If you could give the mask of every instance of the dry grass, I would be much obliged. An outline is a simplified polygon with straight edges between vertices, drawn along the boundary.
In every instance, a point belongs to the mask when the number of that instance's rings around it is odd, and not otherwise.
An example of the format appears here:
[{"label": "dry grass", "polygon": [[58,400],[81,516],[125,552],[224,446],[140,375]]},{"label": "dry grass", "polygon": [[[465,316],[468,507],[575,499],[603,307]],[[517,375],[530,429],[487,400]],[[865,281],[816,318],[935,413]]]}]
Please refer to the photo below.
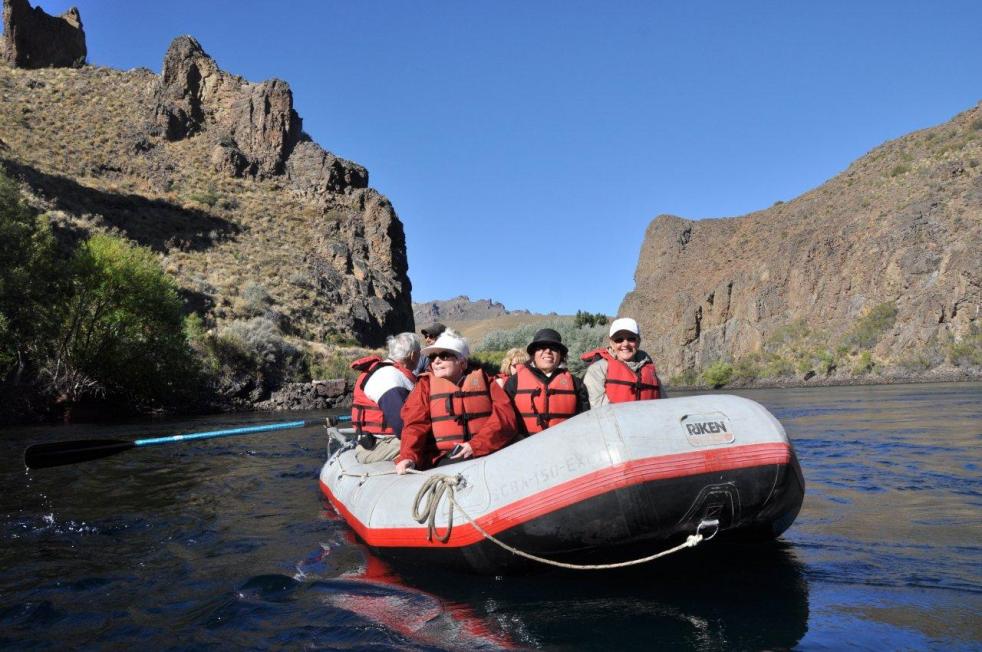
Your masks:
[{"label": "dry grass", "polygon": [[203,305],[212,305],[207,318],[220,322],[240,317],[235,300],[246,283],[262,284],[272,297],[273,309],[284,316],[293,332],[312,340],[326,329],[318,319],[302,315],[304,308],[313,302],[314,289],[303,284],[304,254],[326,220],[324,209],[294,195],[276,181],[255,181],[222,177],[209,164],[213,137],[206,131],[184,141],[170,143],[147,134],[155,75],[147,70],[120,71],[104,68],[22,70],[0,63],[0,158],[13,175],[27,182],[34,206],[52,212],[61,226],[85,231],[114,230],[157,251],[166,270],[192,295],[205,295]]}]

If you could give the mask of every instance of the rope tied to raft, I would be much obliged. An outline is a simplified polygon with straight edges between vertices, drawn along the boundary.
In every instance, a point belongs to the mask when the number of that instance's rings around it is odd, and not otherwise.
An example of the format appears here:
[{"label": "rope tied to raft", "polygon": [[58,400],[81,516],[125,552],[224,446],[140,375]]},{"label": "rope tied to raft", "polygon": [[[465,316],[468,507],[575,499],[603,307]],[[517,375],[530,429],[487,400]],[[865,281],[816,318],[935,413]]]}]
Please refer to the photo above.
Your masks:
[{"label": "rope tied to raft", "polygon": [[[547,559],[515,548],[495,537],[482,528],[463,508],[456,500],[455,488],[462,483],[462,475],[455,476],[433,475],[428,478],[417,493],[413,507],[413,518],[422,524],[426,522],[428,530],[427,539],[432,542],[434,535],[439,543],[446,543],[452,534],[454,509],[459,510],[471,525],[487,539],[516,555],[538,562],[556,567],[574,570],[602,570],[628,567],[649,562],[687,548],[695,547],[700,543],[715,537],[719,529],[719,521],[715,519],[703,519],[696,528],[696,533],[688,536],[684,542],[670,549],[638,559],[608,564],[574,564]],[[440,502],[445,495],[448,502],[448,521],[446,529],[442,535],[438,534],[434,519]],[[714,528],[712,534],[704,537],[702,530],[708,527]],[[426,502],[424,509],[420,512],[419,505],[425,498]]]},{"label": "rope tied to raft", "polygon": [[[506,550],[524,558],[551,566],[573,570],[604,570],[628,567],[647,563],[680,551],[686,548],[692,548],[715,537],[719,531],[720,524],[718,519],[704,519],[700,521],[694,534],[688,535],[685,541],[674,547],[642,558],[610,564],[575,564],[557,561],[538,556],[513,547],[490,534],[471,517],[456,500],[456,488],[464,485],[463,476],[459,474],[452,476],[435,474],[429,476],[417,493],[413,505],[413,518],[418,522],[427,524],[427,538],[431,543],[435,535],[437,542],[445,543],[449,541],[453,527],[454,509],[458,510],[477,531],[490,541]],[[370,478],[397,474],[394,470],[373,472],[354,473],[345,470],[338,456],[339,476],[355,477],[360,479],[360,485]],[[448,523],[444,533],[439,535],[435,521],[437,509],[444,496],[448,497]],[[407,468],[407,474],[427,475],[427,473]],[[707,536],[701,533],[705,528],[712,528],[712,533]],[[420,503],[425,500],[425,505],[420,512]]]},{"label": "rope tied to raft", "polygon": [[[414,500],[412,511],[413,518],[421,524],[427,524],[427,540],[432,542],[434,538],[441,543],[445,543],[449,540],[453,527],[454,506],[460,507],[455,498],[455,489],[462,481],[462,476],[458,475],[454,476],[436,475],[430,476],[419,489]],[[445,532],[441,536],[437,531],[437,527],[435,523],[436,513],[440,502],[445,494],[448,496],[447,525]],[[425,505],[421,511],[419,506],[425,499]]]}]

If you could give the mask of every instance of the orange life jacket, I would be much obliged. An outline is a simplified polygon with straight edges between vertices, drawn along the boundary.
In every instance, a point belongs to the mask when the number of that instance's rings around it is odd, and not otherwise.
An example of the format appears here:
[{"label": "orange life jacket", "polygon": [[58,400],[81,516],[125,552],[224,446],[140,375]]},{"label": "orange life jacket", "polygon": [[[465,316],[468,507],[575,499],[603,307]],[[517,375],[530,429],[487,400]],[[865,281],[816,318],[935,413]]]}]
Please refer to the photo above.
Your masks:
[{"label": "orange life jacket", "polygon": [[432,430],[438,450],[451,450],[455,445],[467,441],[480,430],[492,413],[492,402],[487,376],[481,369],[475,369],[466,374],[459,386],[448,380],[431,376],[429,404]]},{"label": "orange life jacket", "polygon": [[660,386],[655,367],[650,359],[646,360],[637,372],[615,357],[606,348],[602,347],[582,354],[581,359],[588,362],[593,362],[600,358],[606,359],[608,363],[607,374],[605,382],[605,392],[610,403],[616,403],[633,401],[658,399],[661,395]]},{"label": "orange life jacket", "polygon": [[547,385],[527,367],[522,366],[517,373],[517,384],[513,401],[528,433],[533,434],[555,425],[575,415],[577,411],[577,402],[573,378],[567,369],[559,370]]},{"label": "orange life jacket", "polygon": [[350,367],[362,372],[357,379],[354,387],[351,420],[357,434],[367,433],[379,436],[391,436],[395,434],[390,425],[386,423],[384,413],[376,402],[370,399],[364,392],[365,385],[374,372],[386,366],[393,366],[402,373],[411,381],[415,383],[416,379],[412,372],[403,365],[382,359],[378,356],[373,355],[360,358],[352,363]]}]

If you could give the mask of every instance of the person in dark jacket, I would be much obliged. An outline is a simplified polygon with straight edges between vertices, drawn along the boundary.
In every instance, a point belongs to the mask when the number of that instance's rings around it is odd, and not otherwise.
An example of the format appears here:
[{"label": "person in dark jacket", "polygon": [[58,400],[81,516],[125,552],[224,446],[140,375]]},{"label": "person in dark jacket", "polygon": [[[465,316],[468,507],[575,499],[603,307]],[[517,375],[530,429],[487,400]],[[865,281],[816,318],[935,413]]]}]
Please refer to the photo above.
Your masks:
[{"label": "person in dark jacket", "polygon": [[[445,325],[437,322],[423,328],[420,331],[424,339],[424,343],[427,347],[432,346],[437,339],[446,329]],[[430,362],[429,356],[423,354],[419,359],[414,371],[415,375],[418,376],[429,370]]]},{"label": "person in dark jacket", "polygon": [[529,361],[505,382],[504,389],[511,399],[515,408],[521,434],[534,434],[589,409],[589,396],[582,382],[571,374],[565,366],[568,349],[562,342],[560,334],[553,329],[545,328],[536,332],[526,349],[530,357]]}]

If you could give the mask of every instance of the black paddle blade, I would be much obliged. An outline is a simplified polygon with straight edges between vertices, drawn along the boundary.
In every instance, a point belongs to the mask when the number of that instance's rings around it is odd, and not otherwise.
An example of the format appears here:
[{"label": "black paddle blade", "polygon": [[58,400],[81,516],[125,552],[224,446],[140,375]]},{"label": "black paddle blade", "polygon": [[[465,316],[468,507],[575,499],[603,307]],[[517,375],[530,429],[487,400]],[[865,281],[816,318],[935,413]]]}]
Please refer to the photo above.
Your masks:
[{"label": "black paddle blade", "polygon": [[82,462],[110,456],[135,447],[132,441],[105,439],[101,440],[79,440],[32,445],[25,450],[25,463],[28,468],[45,468]]}]

